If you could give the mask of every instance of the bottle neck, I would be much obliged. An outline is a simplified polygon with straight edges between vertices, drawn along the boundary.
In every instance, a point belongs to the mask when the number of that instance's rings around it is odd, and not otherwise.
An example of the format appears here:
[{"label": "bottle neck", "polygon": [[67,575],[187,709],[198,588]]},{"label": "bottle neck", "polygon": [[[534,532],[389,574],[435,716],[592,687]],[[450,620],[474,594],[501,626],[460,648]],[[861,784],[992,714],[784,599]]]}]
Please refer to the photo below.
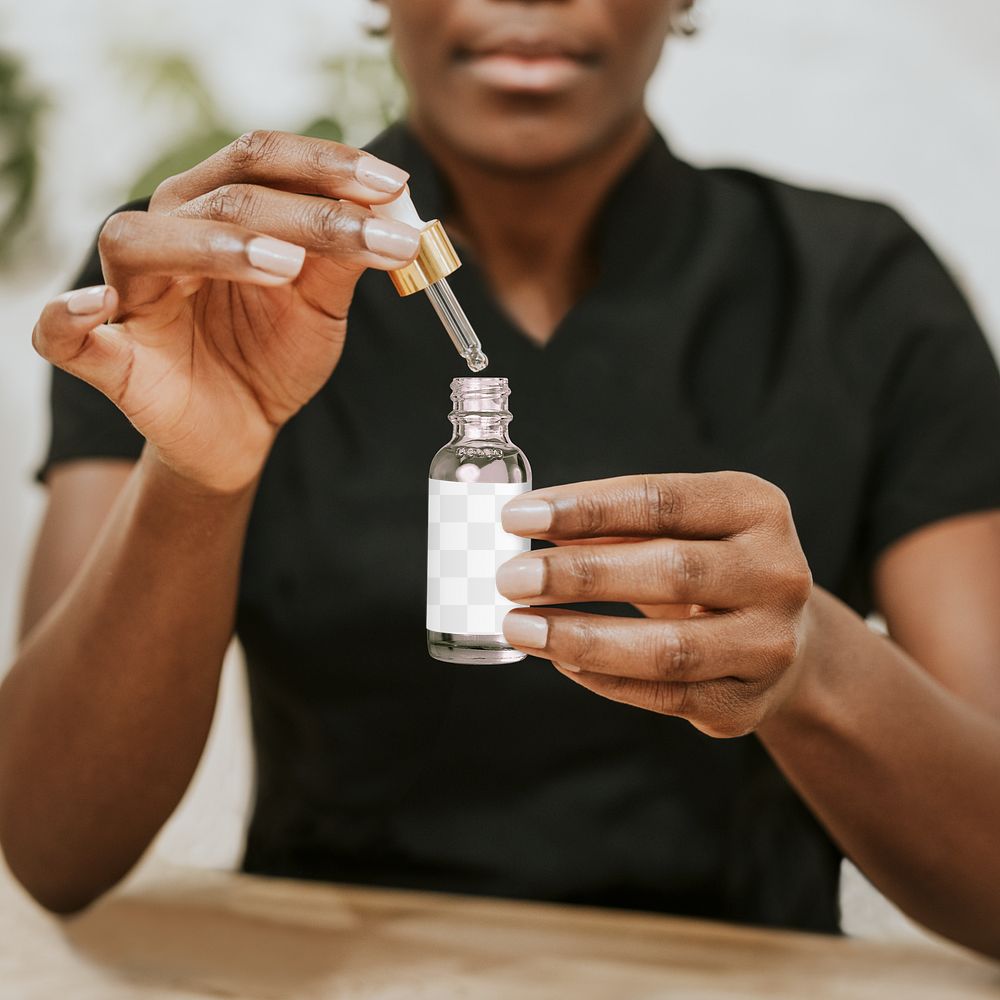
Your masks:
[{"label": "bottle neck", "polygon": [[453,409],[448,417],[454,428],[452,444],[469,441],[493,441],[511,444],[508,434],[508,426],[512,418],[507,406],[509,392],[505,378],[461,378],[453,381],[452,386]]},{"label": "bottle neck", "polygon": [[511,444],[508,432],[508,426],[512,418],[510,414],[457,412],[453,411],[449,418],[454,426],[454,430],[451,443],[455,444],[470,441],[488,440]]}]

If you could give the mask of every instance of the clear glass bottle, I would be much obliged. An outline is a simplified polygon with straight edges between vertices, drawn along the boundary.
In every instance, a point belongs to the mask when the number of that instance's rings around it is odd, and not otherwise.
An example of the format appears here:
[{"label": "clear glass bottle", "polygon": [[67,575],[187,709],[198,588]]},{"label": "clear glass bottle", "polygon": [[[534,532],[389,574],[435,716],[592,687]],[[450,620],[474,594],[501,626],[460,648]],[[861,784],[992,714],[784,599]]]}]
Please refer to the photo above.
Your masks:
[{"label": "clear glass bottle", "polygon": [[514,605],[495,590],[495,571],[502,562],[530,548],[530,540],[504,532],[500,522],[501,508],[512,496],[531,490],[531,470],[525,454],[509,439],[508,426],[512,418],[506,402],[510,394],[506,378],[466,377],[451,381],[453,408],[448,418],[455,428],[451,441],[435,454],[429,469],[428,528],[427,643],[430,656],[449,663],[498,664],[519,661],[526,655],[510,646],[502,633],[502,619]]}]

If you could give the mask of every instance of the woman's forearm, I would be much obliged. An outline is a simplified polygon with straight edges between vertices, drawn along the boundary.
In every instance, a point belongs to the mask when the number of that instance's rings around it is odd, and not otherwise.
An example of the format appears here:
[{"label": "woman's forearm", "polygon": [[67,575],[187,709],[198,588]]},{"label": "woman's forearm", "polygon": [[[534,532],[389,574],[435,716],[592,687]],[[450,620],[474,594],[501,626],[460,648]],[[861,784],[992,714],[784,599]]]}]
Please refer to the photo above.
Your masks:
[{"label": "woman's forearm", "polygon": [[797,687],[786,701],[757,731],[773,758],[847,854],[891,900],[927,927],[968,946],[1000,958],[1000,722],[949,692],[892,643],[872,632],[859,617],[826,592],[817,591],[806,612],[811,616]]},{"label": "woman's forearm", "polygon": [[12,871],[42,904],[62,913],[81,908],[121,878],[137,860],[181,798],[200,758],[212,719],[223,657],[232,633],[241,552],[254,490],[224,495],[197,491],[169,471],[147,449],[119,496],[102,531],[72,583],[27,638],[0,690],[0,842]]}]

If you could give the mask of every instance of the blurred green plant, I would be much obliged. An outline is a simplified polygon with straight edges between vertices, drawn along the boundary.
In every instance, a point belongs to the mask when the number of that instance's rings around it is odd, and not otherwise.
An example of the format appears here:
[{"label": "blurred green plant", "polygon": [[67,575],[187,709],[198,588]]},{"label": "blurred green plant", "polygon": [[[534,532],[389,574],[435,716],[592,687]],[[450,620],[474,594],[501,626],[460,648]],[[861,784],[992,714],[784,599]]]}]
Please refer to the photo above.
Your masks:
[{"label": "blurred green plant", "polygon": [[24,229],[33,209],[39,173],[39,147],[41,123],[48,104],[47,98],[29,82],[22,59],[9,53],[0,52],[0,265],[7,265],[13,258],[16,238]]},{"label": "blurred green plant", "polygon": [[[127,197],[134,199],[149,195],[161,181],[198,163],[229,143],[244,131],[222,114],[197,68],[190,59],[179,53],[137,53],[132,51],[121,55],[120,60],[129,75],[144,81],[146,99],[170,98],[178,106],[178,114],[189,118],[191,123],[176,142],[150,164],[132,186]],[[405,107],[405,92],[400,79],[388,57],[364,54],[350,54],[323,60],[317,69],[324,79],[325,102],[331,111],[296,127],[294,123],[282,127],[300,134],[337,141],[363,141],[398,117]]]},{"label": "blurred green plant", "polygon": [[[193,166],[233,140],[246,129],[222,112],[194,62],[182,53],[126,50],[110,53],[113,60],[137,88],[143,101],[171,101],[173,121],[180,123],[179,137],[154,159],[130,188],[129,199],[146,196],[165,178]],[[15,54],[0,51],[0,268],[9,268],[20,255],[15,252],[29,235],[44,230],[44,219],[36,197],[40,174],[40,151],[43,121],[51,105],[48,96],[31,83],[23,60]],[[405,105],[405,89],[388,56],[354,53],[323,60],[316,68],[324,91],[323,105],[331,110],[299,125],[293,121],[280,126],[301,134],[338,141],[363,142],[401,115]]]}]

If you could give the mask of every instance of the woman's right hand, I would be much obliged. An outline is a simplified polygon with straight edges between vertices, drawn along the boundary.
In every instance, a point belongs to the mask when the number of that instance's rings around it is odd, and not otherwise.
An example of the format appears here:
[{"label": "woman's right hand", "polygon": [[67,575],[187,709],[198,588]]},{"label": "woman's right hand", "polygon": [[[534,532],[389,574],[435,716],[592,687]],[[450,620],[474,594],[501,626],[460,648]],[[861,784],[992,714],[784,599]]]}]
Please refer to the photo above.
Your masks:
[{"label": "woman's right hand", "polygon": [[102,228],[98,243],[106,285],[60,295],[45,307],[32,337],[41,356],[99,389],[123,411],[165,465],[200,489],[223,492],[242,489],[258,475],[277,430],[321,388],[339,361],[346,333],[346,316],[357,280],[365,268],[397,269],[413,258],[419,245],[417,229],[375,217],[367,206],[393,200],[405,186],[406,173],[366,153],[334,142],[277,132],[251,132],[186,172],[167,179],[156,189],[147,212],[115,213]]}]

